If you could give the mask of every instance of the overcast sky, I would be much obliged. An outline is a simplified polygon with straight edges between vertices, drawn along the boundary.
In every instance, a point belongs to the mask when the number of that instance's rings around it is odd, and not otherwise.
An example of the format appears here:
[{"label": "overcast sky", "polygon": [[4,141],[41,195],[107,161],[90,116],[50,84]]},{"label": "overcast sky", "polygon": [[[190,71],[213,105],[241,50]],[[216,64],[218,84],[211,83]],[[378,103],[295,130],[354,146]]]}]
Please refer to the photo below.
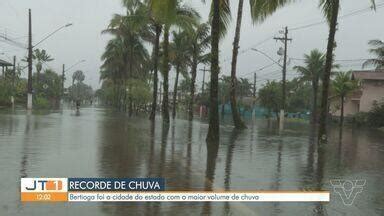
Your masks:
[{"label": "overcast sky", "polygon": [[[101,64],[100,57],[110,36],[106,35],[101,35],[101,31],[106,28],[114,13],[124,13],[120,0],[0,0],[0,35],[5,35],[23,44],[27,44],[28,24],[28,8],[32,8],[33,32],[33,41],[37,42],[59,27],[72,22],[74,25],[59,32],[37,47],[46,50],[55,60],[47,65],[57,72],[61,72],[62,63],[70,66],[82,59],[87,60],[67,73],[67,77],[71,76],[74,70],[84,70],[86,77],[86,83],[90,84],[95,88],[99,87],[99,68]],[[253,25],[250,19],[249,6],[247,0],[245,4],[240,44],[240,53],[238,63],[238,76],[253,79],[253,72],[273,62],[259,53],[250,50],[251,46],[263,51],[276,60],[280,59],[276,52],[282,44],[273,40],[273,36],[279,36],[279,30],[286,26],[291,29],[288,36],[294,40],[288,46],[288,58],[302,58],[303,54],[315,48],[325,52],[328,30],[325,23],[295,30],[295,28],[323,21],[323,17],[318,5],[318,1],[308,0],[301,0],[277,11],[262,24]],[[384,39],[383,21],[384,17],[384,0],[376,1],[379,6],[376,12],[366,10],[360,11],[370,6],[370,0],[343,0],[342,5],[341,16],[354,13],[339,20],[339,29],[336,36],[337,43],[336,54],[336,60],[362,59],[370,57],[367,42],[371,39]],[[220,53],[222,73],[229,76],[232,45],[237,8],[237,1],[231,0],[232,23],[224,40],[221,41]],[[5,42],[0,38],[0,59],[10,61],[14,54],[19,59],[26,55],[26,50]],[[280,68],[275,65],[262,70],[257,71],[259,87],[268,79],[277,79],[281,77]],[[198,0],[184,1],[201,13],[203,21],[207,20],[210,5],[208,0],[206,6]],[[344,70],[355,69],[361,69],[362,61],[339,61]],[[290,60],[288,78],[298,75],[291,69],[294,65],[301,64],[301,60]],[[202,72],[198,76],[198,81],[202,81]],[[174,75],[172,71],[170,75],[172,82]],[[67,79],[67,87],[71,81]]]}]

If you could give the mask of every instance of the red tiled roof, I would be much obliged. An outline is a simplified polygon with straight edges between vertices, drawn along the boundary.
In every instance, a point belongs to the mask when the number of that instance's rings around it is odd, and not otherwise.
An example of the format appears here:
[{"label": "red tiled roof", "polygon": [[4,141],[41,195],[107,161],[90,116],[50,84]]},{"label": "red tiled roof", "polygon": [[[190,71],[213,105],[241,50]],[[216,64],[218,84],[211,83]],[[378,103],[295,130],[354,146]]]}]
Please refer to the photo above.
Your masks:
[{"label": "red tiled roof", "polygon": [[384,80],[384,70],[375,70],[371,71],[354,71],[352,72],[352,76],[354,79],[367,80]]}]

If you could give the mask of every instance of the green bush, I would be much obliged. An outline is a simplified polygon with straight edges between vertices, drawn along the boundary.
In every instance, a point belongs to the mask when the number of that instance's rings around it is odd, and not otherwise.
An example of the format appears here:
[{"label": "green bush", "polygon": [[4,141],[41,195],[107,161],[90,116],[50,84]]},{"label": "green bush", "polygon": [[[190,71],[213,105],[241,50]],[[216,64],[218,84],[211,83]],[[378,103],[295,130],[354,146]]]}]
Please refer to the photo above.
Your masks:
[{"label": "green bush", "polygon": [[350,120],[352,124],[354,124],[358,126],[368,125],[368,117],[369,113],[365,112],[359,112],[357,113],[352,116],[351,116]]},{"label": "green bush", "polygon": [[379,104],[381,105],[374,105],[374,106],[370,112],[368,114],[367,121],[369,125],[369,126],[376,127],[383,127],[384,125],[384,104]]},{"label": "green bush", "polygon": [[46,98],[38,96],[35,99],[34,97],[33,104],[34,102],[34,107],[35,107],[39,109],[50,109],[50,107],[51,107],[49,102]]}]

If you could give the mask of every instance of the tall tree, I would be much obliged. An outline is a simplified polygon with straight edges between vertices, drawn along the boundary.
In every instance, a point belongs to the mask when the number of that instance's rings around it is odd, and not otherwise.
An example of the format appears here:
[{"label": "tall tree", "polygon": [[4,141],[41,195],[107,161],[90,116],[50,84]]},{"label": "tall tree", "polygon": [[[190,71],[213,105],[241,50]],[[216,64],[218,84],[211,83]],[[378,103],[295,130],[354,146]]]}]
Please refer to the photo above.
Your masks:
[{"label": "tall tree", "polygon": [[169,55],[168,51],[169,41],[169,30],[170,26],[166,25],[164,29],[163,53],[163,63],[162,61],[163,67],[162,71],[163,79],[163,94],[162,107],[162,111],[163,123],[168,124],[169,124],[169,93],[168,95],[169,89],[169,68],[170,70],[169,63]]},{"label": "tall tree", "polygon": [[148,67],[149,55],[147,50],[144,45],[144,41],[152,41],[154,37],[152,28],[145,18],[148,10],[138,1],[132,1],[131,4],[126,3],[126,15],[115,15],[112,19],[107,29],[102,32],[105,33],[111,33],[114,37],[107,45],[106,50],[102,57],[104,63],[102,66],[102,78],[111,78],[117,86],[116,87],[116,100],[119,104],[119,107],[125,109],[128,100],[129,108],[129,114],[132,115],[133,109],[133,103],[132,94],[128,94],[132,89],[132,82],[128,82],[128,79],[145,79],[147,76],[143,74],[148,72]]},{"label": "tall tree", "polygon": [[38,75],[39,75],[42,69],[42,65],[46,63],[54,60],[51,56],[47,54],[46,50],[35,49],[33,54],[32,59],[37,61],[36,66],[36,71]]},{"label": "tall tree", "polygon": [[[329,26],[329,34],[328,39],[326,56],[324,72],[322,78],[322,82],[323,86],[322,91],[320,117],[318,137],[318,143],[327,143],[327,135],[326,130],[328,110],[328,102],[329,90],[330,78],[333,61],[333,51],[335,47],[335,36],[337,28],[337,23],[340,6],[340,0],[320,0],[320,7],[322,7],[323,12],[327,19]],[[371,0],[374,9],[375,7],[375,1]],[[321,151],[323,146],[319,145]]]},{"label": "tall tree", "polygon": [[[242,19],[243,10],[243,6],[244,0],[239,0],[238,3],[237,19],[234,39],[233,46],[232,60],[231,69],[231,79],[230,98],[232,114],[234,124],[236,129],[243,129],[247,127],[242,120],[238,111],[237,105],[236,94],[236,85],[237,81],[236,76],[237,59],[239,46],[241,25]],[[254,22],[261,22],[267,17],[275,12],[279,8],[294,0],[251,0],[249,1],[251,8],[251,17]]]},{"label": "tall tree", "polygon": [[280,102],[282,98],[281,87],[280,83],[279,83],[275,81],[270,81],[268,80],[266,84],[259,90],[259,99],[260,105],[266,108],[268,112],[268,116],[266,117],[270,118],[271,117],[271,113],[275,113],[276,118],[278,118],[278,114],[281,104]]},{"label": "tall tree", "polygon": [[156,34],[155,38],[154,47],[152,55],[153,67],[153,90],[152,103],[150,116],[150,120],[154,120],[155,118],[157,106],[157,101],[158,81],[158,68],[159,56],[160,38],[162,30],[162,26],[160,24],[156,23],[155,24],[155,34]]},{"label": "tall tree", "polygon": [[229,4],[228,0],[212,0],[211,15],[211,66],[210,89],[210,93],[209,116],[209,126],[206,140],[209,143],[217,143],[219,139],[219,123],[218,100],[218,94],[219,72],[219,44],[220,36],[224,36],[226,27],[228,25],[230,18],[230,11]]},{"label": "tall tree", "polygon": [[193,109],[195,97],[195,92],[196,80],[197,70],[198,64],[203,63],[208,63],[210,55],[208,54],[204,54],[205,50],[209,47],[210,44],[209,25],[205,23],[198,25],[194,31],[190,32],[189,37],[188,43],[190,46],[190,54],[192,57],[190,62],[191,68],[191,76],[190,91],[190,95],[188,107],[188,119],[191,121],[193,118]]},{"label": "tall tree", "polygon": [[[159,61],[160,39],[163,28],[163,17],[165,16],[158,13],[164,8],[157,5],[162,2],[155,0],[144,0],[146,1],[138,0],[122,0],[125,7],[130,8],[135,7],[139,8],[140,13],[135,14],[135,16],[130,17],[140,23],[147,25],[147,29],[152,29],[150,30],[154,32],[154,36],[144,38],[149,42],[152,43],[153,48],[152,52],[151,69],[153,73],[152,88],[153,86],[152,98],[152,102],[150,114],[149,119],[154,121],[155,117],[157,108],[158,86],[158,73]],[[161,1],[166,5],[171,5],[171,2],[167,0]],[[166,11],[169,13],[170,13],[170,11]]]},{"label": "tall tree", "polygon": [[169,38],[170,28],[173,26],[177,26],[191,32],[193,26],[197,24],[198,20],[200,17],[197,11],[194,10],[194,9],[181,4],[181,1],[177,0],[151,0],[151,7],[153,15],[164,24],[163,45],[163,60],[162,64],[163,84],[163,92],[162,111],[163,123],[169,124],[169,100],[168,95],[169,83],[169,61]]},{"label": "tall tree", "polygon": [[373,48],[369,49],[369,52],[377,57],[370,59],[364,62],[363,67],[366,67],[370,65],[374,66],[377,70],[384,69],[384,41],[378,40],[371,40],[367,43]]},{"label": "tall tree", "polygon": [[296,66],[293,68],[299,72],[301,76],[301,80],[305,82],[311,82],[312,90],[312,106],[311,115],[312,113],[311,122],[313,123],[317,123],[318,105],[317,106],[318,99],[319,79],[324,70],[325,57],[324,54],[319,51],[320,50],[315,49],[310,52],[310,54],[305,54],[304,57],[304,66]]},{"label": "tall tree", "polygon": [[74,85],[75,81],[78,83],[82,83],[84,81],[85,77],[84,73],[82,72],[84,71],[78,70],[74,72],[72,76],[72,85]]},{"label": "tall tree", "polygon": [[338,73],[337,73],[335,78],[332,84],[333,89],[336,94],[336,95],[340,97],[340,129],[343,125],[344,119],[344,105],[346,96],[350,93],[357,89],[358,87],[357,81],[351,79],[351,72],[340,72]]},{"label": "tall tree", "polygon": [[[190,58],[190,56],[188,52],[188,48],[189,40],[188,42],[187,32],[183,31],[181,32],[177,32],[173,31],[172,33],[173,37],[172,43],[170,45],[170,56],[171,62],[174,67],[176,71],[176,75],[174,84],[173,95],[173,99],[172,104],[173,102],[172,111],[172,118],[174,119],[176,115],[177,100],[177,92],[178,88],[179,74],[186,71],[186,66],[187,68],[186,62],[188,62]],[[184,77],[187,74],[183,73]]]},{"label": "tall tree", "polygon": [[236,129],[242,129],[247,128],[245,124],[242,120],[239,113],[237,105],[236,94],[236,85],[237,81],[236,74],[237,59],[239,46],[240,36],[240,31],[242,19],[243,8],[243,4],[244,0],[239,0],[237,18],[235,34],[233,45],[232,61],[231,68],[231,80],[230,95],[231,111],[233,119],[234,124]]},{"label": "tall tree", "polygon": [[[211,51],[212,55],[211,60],[211,76],[210,97],[209,128],[207,136],[208,141],[216,139],[219,140],[219,126],[218,103],[218,91],[219,55],[219,42],[220,36],[223,36],[230,19],[230,13],[229,0],[213,0],[211,10],[211,32],[212,38]],[[276,10],[292,0],[250,0],[251,11],[251,15],[254,22],[260,22],[262,21]],[[237,24],[234,42],[233,58],[231,74],[233,78],[231,89],[233,97],[230,98],[236,99],[236,68],[238,47],[240,36],[240,32],[242,13],[243,1],[239,1],[239,6]],[[245,126],[238,115],[235,111],[233,116],[237,123],[237,127],[241,128]],[[236,105],[236,101],[231,100],[231,104]]]}]

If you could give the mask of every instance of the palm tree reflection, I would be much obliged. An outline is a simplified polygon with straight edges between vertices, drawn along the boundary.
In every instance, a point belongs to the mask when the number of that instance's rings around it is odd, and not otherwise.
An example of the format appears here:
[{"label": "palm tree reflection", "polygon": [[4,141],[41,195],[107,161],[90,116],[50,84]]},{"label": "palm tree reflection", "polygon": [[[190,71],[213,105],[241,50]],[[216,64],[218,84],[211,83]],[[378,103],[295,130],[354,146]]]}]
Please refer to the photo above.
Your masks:
[{"label": "palm tree reflection", "polygon": [[[212,191],[214,180],[216,165],[217,155],[218,157],[219,142],[217,141],[207,141],[207,157],[206,168],[205,177],[204,190],[207,191]],[[209,202],[205,202],[202,211],[202,215],[210,215],[211,213],[211,203]]]},{"label": "palm tree reflection", "polygon": [[191,178],[191,174],[192,154],[192,138],[193,126],[192,122],[189,122],[188,125],[187,146],[186,171],[186,188],[190,188]]},{"label": "palm tree reflection", "polygon": [[[231,186],[231,178],[232,162],[234,149],[236,145],[235,144],[236,141],[240,134],[241,134],[242,130],[238,130],[234,129],[231,134],[230,136],[229,143],[227,150],[225,168],[225,173],[224,186],[226,191],[229,191]],[[225,215],[229,215],[230,213],[230,206],[229,202],[225,202],[224,211],[225,211]]]}]

